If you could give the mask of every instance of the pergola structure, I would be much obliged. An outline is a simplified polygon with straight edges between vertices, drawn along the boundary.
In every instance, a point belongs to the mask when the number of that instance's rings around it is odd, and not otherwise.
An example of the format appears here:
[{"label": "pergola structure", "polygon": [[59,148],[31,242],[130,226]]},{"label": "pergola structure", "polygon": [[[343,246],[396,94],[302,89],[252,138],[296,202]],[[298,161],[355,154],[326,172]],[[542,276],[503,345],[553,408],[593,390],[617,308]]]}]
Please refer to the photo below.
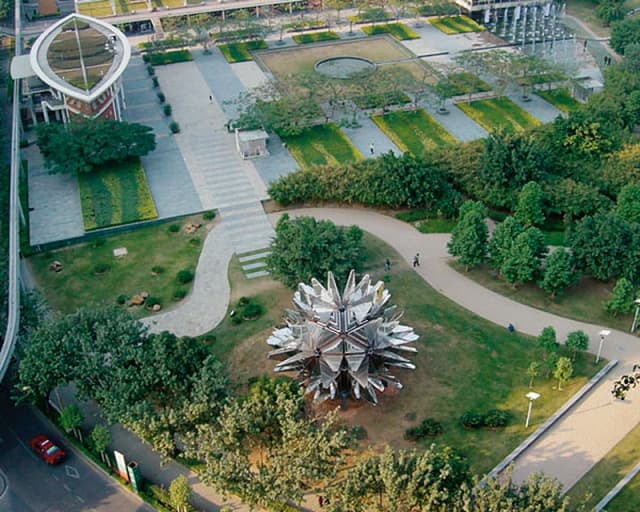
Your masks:
[{"label": "pergola structure", "polygon": [[373,404],[378,403],[377,392],[383,392],[389,385],[401,389],[402,385],[396,377],[390,373],[391,368],[415,369],[414,364],[396,352],[417,352],[416,348],[407,345],[419,339],[411,327],[399,323],[403,313],[394,306],[386,306],[391,296],[381,280],[372,285],[370,275],[365,275],[356,285],[355,272],[351,271],[342,294],[338,290],[333,274],[329,271],[327,288],[312,278],[311,286],[301,283],[293,299],[296,310],[287,310],[285,314],[286,327],[274,330],[267,342],[276,348],[268,354],[270,358],[284,359],[274,367],[277,372],[296,371],[296,376],[306,387],[307,393],[313,393],[316,400],[341,398],[344,402],[349,396],[359,400],[363,398]]}]

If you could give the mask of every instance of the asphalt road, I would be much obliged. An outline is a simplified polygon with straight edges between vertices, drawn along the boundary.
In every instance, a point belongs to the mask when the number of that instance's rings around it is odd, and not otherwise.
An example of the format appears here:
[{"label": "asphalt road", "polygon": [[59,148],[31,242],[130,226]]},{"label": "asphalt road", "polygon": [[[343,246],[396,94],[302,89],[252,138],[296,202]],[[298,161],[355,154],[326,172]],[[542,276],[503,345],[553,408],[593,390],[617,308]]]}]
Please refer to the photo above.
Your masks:
[{"label": "asphalt road", "polygon": [[108,477],[78,456],[67,443],[62,443],[68,454],[68,458],[61,464],[55,467],[49,467],[31,451],[28,445],[29,439],[39,433],[53,435],[55,441],[60,441],[52,430],[36,415],[27,407],[15,407],[8,397],[6,386],[0,392],[0,512],[73,512],[88,511],[111,512],[149,512],[155,509],[143,503],[112,479]]}]

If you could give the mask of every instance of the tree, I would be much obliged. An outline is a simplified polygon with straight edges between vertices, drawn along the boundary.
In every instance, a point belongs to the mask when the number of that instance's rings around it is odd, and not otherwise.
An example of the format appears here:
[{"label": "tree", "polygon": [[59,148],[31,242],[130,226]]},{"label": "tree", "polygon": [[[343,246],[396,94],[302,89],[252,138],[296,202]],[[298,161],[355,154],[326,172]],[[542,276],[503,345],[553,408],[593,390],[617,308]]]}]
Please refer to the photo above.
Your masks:
[{"label": "tree", "polygon": [[618,280],[612,291],[610,299],[604,303],[604,309],[610,314],[615,317],[620,313],[627,313],[632,310],[636,296],[633,284],[627,279],[623,277]]},{"label": "tree", "polygon": [[472,203],[468,202],[461,207],[460,212],[461,216],[453,230],[451,236],[448,246],[449,253],[458,257],[458,261],[465,266],[467,271],[472,267],[479,265],[485,260],[487,250],[488,230],[483,212],[478,207],[474,207]]},{"label": "tree", "polygon": [[600,0],[596,8],[596,15],[608,25],[609,25],[613,22],[623,19],[625,15],[625,10],[623,6],[624,2],[620,0]]},{"label": "tree", "polygon": [[620,218],[630,223],[640,223],[640,185],[633,183],[631,183],[624,186],[620,191],[617,198],[617,204],[616,211]]},{"label": "tree", "polygon": [[180,475],[170,482],[168,491],[169,493],[169,499],[172,507],[178,512],[187,512],[189,505],[189,499],[191,495],[191,490],[187,479],[185,475]]},{"label": "tree", "polygon": [[78,430],[81,425],[84,418],[78,404],[72,404],[62,409],[60,416],[60,423],[63,429],[68,433],[73,431],[74,435],[80,439],[81,439],[81,435]]},{"label": "tree", "polygon": [[95,450],[99,453],[102,460],[109,465],[109,461],[106,452],[107,448],[111,441],[111,436],[110,432],[107,427],[101,424],[96,424],[92,431],[90,435],[91,441]]},{"label": "tree", "polygon": [[544,194],[541,186],[536,182],[527,182],[518,195],[518,201],[515,212],[515,217],[524,227],[539,226],[543,224],[545,219],[545,215],[543,209]]},{"label": "tree", "polygon": [[637,386],[640,382],[640,365],[635,364],[632,369],[632,372],[624,375],[615,381],[611,392],[616,399],[625,400],[628,392],[629,391]]},{"label": "tree", "polygon": [[543,367],[546,378],[549,378],[555,370],[559,359],[558,353],[554,352],[547,353],[548,354],[543,362]]},{"label": "tree", "polygon": [[134,123],[129,123],[99,118],[101,119],[82,119],[67,124],[51,123],[39,124],[37,128],[37,143],[45,160],[45,164],[53,173],[66,172],[77,174],[91,172],[102,166],[116,163],[146,155],[156,147],[155,138],[152,128]]},{"label": "tree", "polygon": [[501,269],[501,273],[507,281],[512,284],[515,288],[518,283],[525,283],[533,280],[540,266],[540,257],[541,245],[544,246],[544,242],[539,239],[541,234],[537,228],[530,228],[517,236],[505,257]]},{"label": "tree", "polygon": [[5,19],[9,19],[13,15],[14,11],[14,0],[0,0],[0,18]]},{"label": "tree", "polygon": [[560,357],[557,361],[555,370],[553,374],[554,378],[558,380],[558,390],[562,390],[562,386],[566,384],[572,376],[573,372],[573,367],[572,363],[570,359],[566,357]]},{"label": "tree", "polygon": [[566,342],[566,346],[572,351],[572,360],[576,361],[575,360],[578,351],[582,352],[587,350],[589,345],[589,337],[582,330],[578,330],[568,334]]},{"label": "tree", "polygon": [[318,221],[311,217],[300,217],[291,219],[285,213],[279,220],[276,226],[276,235],[273,241],[268,263],[272,275],[289,287],[294,288],[301,282],[309,282],[312,277],[323,278],[329,270],[334,273],[338,281],[344,281],[352,268],[359,272],[363,256],[362,231],[356,226],[338,227],[330,221]]},{"label": "tree", "polygon": [[535,378],[535,377],[539,376],[540,372],[540,368],[541,366],[539,362],[535,361],[531,362],[527,370],[527,376],[530,378],[529,383],[529,388],[533,387],[533,382]]},{"label": "tree", "polygon": [[537,339],[539,345],[543,350],[545,357],[549,354],[555,353],[557,350],[559,345],[556,338],[556,334],[555,329],[551,326],[546,326],[541,332]]},{"label": "tree", "polygon": [[488,245],[489,259],[490,265],[495,269],[500,270],[505,259],[508,254],[513,242],[518,235],[523,232],[523,228],[514,217],[508,215],[501,223],[497,225],[493,232]]},{"label": "tree", "polygon": [[539,283],[540,288],[550,295],[551,300],[568,287],[577,281],[579,274],[575,269],[573,259],[570,253],[562,248],[557,248],[546,258],[543,273],[543,278]]},{"label": "tree", "polygon": [[637,17],[628,17],[620,21],[613,23],[611,33],[610,44],[613,49],[623,56],[628,45],[640,43],[640,18],[636,16]]}]

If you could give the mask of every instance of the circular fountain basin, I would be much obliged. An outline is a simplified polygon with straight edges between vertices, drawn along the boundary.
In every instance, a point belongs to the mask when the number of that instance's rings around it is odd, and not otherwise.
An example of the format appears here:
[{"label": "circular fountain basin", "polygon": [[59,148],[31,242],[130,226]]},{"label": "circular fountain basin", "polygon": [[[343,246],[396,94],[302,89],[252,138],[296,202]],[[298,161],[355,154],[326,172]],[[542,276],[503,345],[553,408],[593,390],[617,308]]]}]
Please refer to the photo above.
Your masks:
[{"label": "circular fountain basin", "polygon": [[332,57],[320,60],[314,66],[314,70],[319,73],[333,78],[344,79],[350,78],[355,75],[370,73],[374,71],[376,67],[375,63],[368,59],[360,57],[348,56],[340,56],[338,57]]}]

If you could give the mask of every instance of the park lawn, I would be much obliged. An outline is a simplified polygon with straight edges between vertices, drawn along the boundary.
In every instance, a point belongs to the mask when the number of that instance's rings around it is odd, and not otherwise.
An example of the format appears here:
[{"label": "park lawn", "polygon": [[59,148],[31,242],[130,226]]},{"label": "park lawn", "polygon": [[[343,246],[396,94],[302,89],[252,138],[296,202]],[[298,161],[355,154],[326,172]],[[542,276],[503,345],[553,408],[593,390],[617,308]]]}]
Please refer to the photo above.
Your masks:
[{"label": "park lawn", "polygon": [[302,168],[309,168],[315,165],[338,164],[360,160],[364,157],[351,142],[340,130],[335,124],[331,123],[310,127],[300,134],[293,136],[280,136],[286,144],[288,150]]},{"label": "park lawn", "polygon": [[367,35],[389,34],[400,40],[411,40],[420,38],[420,36],[408,26],[403,23],[390,23],[378,25],[365,26],[360,29]]},{"label": "park lawn", "polygon": [[[529,429],[524,428],[527,405],[528,379],[525,372],[531,361],[540,356],[531,338],[509,333],[504,327],[492,324],[472,314],[439,294],[417,276],[394,250],[365,232],[366,260],[363,270],[370,273],[374,281],[382,279],[385,259],[391,259],[391,271],[386,279],[392,295],[391,304],[397,304],[406,310],[402,322],[414,327],[421,339],[415,344],[419,353],[410,356],[417,366],[417,371],[394,371],[405,387],[400,392],[383,394],[377,407],[362,403],[350,403],[347,412],[337,412],[348,427],[360,425],[368,432],[368,443],[375,449],[390,445],[397,448],[417,446],[402,439],[405,429],[429,416],[443,423],[443,436],[423,443],[444,443],[455,447],[468,457],[474,472],[483,473],[491,469],[578,390],[603,365],[595,366],[592,358],[579,357],[576,363],[576,377],[561,391],[554,389],[554,381],[538,378],[533,389],[542,394],[533,411],[533,422]],[[233,326],[228,316],[216,329],[201,338],[209,343],[211,351],[222,359],[234,381],[244,387],[248,379],[264,373],[273,374],[274,361],[265,360],[270,349],[266,341],[274,326],[280,323],[283,310],[289,307],[293,291],[267,277],[248,282],[235,262],[229,269],[232,297],[229,312],[237,307],[237,299],[244,294],[268,308],[265,315],[256,321]],[[465,430],[459,423],[460,416],[469,409],[483,413],[493,407],[510,411],[512,417],[510,425],[502,430]],[[324,411],[338,407],[339,403],[326,402],[316,407]],[[326,276],[316,276],[324,281]]]},{"label": "park lawn", "polygon": [[102,0],[94,2],[77,3],[78,12],[81,14],[94,17],[98,17],[111,16],[114,14],[112,10],[111,3],[107,0]]},{"label": "park lawn", "polygon": [[546,101],[551,104],[564,113],[569,113],[577,108],[581,104],[571,96],[568,90],[563,88],[545,91],[537,90],[535,93]]},{"label": "park lawn", "polygon": [[487,92],[491,90],[491,86],[472,73],[466,72],[459,72],[448,75],[446,81],[447,81],[448,97],[451,97],[481,92]]},{"label": "park lawn", "polygon": [[158,65],[166,65],[174,63],[193,61],[193,57],[189,50],[185,49],[181,50],[177,50],[161,52],[155,52],[149,54],[149,63],[155,66]]},{"label": "park lawn", "polygon": [[321,32],[310,33],[294,35],[293,34],[292,39],[298,44],[303,44],[319,42],[325,41],[338,40],[340,39],[339,35],[333,31],[323,31]]},{"label": "park lawn", "polygon": [[449,16],[438,18],[430,19],[429,22],[444,33],[448,35],[471,32],[486,31],[485,27],[477,23],[467,16],[461,15],[463,16]]},{"label": "park lawn", "polygon": [[134,11],[138,12],[143,11],[147,11],[148,9],[147,3],[144,1],[137,1],[117,0],[115,3],[116,10],[116,14],[124,14],[131,13]]},{"label": "park lawn", "polygon": [[[602,459],[568,491],[568,495],[572,498],[572,502],[577,500],[589,493],[593,496],[585,504],[587,509],[591,510],[640,460],[640,425],[637,425]],[[605,509],[611,512],[634,512],[640,509],[640,477],[638,474],[616,497]],[[632,407],[638,406],[634,403]],[[632,394],[638,391],[631,391]]]},{"label": "park lawn", "polygon": [[152,0],[151,2],[152,6],[157,8],[166,7],[170,8],[183,7],[184,5],[184,1],[182,0]]},{"label": "park lawn", "polygon": [[[71,313],[82,307],[95,307],[99,305],[115,305],[117,297],[124,295],[129,298],[143,291],[160,299],[164,309],[172,304],[174,291],[179,290],[189,291],[192,284],[182,285],[176,281],[176,274],[183,269],[195,270],[203,241],[207,232],[203,226],[191,235],[181,230],[176,233],[169,232],[168,228],[171,222],[164,222],[141,228],[53,251],[34,254],[28,261],[38,288],[52,308],[63,313]],[[204,223],[202,216],[198,215],[172,221],[180,227],[190,223]],[[94,272],[95,265],[103,263],[111,266],[108,271],[97,276]],[[58,273],[49,271],[48,266],[54,261],[60,261],[64,269]],[[136,317],[150,314],[142,306],[129,309]],[[113,257],[113,250],[124,246],[129,254],[119,258]],[[151,271],[154,266],[161,266],[164,270],[156,275]]]},{"label": "park lawn", "polygon": [[455,144],[457,140],[423,110],[405,112],[400,111],[380,116],[372,116],[371,118],[384,134],[403,152],[409,151],[415,155],[420,156],[427,149]]},{"label": "park lawn", "polygon": [[518,106],[505,96],[491,99],[474,101],[467,103],[458,103],[455,105],[459,108],[472,119],[489,132],[492,132],[499,128],[505,129],[507,131],[526,131],[541,124],[536,118]]},{"label": "park lawn", "polygon": [[417,224],[417,229],[422,233],[451,233],[456,224],[456,219],[436,218],[431,218],[422,221]]},{"label": "park lawn", "polygon": [[83,221],[85,231],[111,226],[157,218],[157,213],[146,179],[145,173],[140,160],[136,158],[105,167],[99,170],[79,175],[78,179]]},{"label": "park lawn", "polygon": [[244,62],[254,60],[250,52],[255,50],[268,48],[267,43],[263,40],[255,40],[253,41],[249,41],[217,45],[218,47],[227,61],[230,63]]},{"label": "park lawn", "polygon": [[576,284],[566,290],[552,301],[547,294],[533,283],[521,284],[515,289],[508,283],[501,279],[487,265],[465,271],[464,267],[453,260],[450,265],[462,274],[485,287],[515,301],[561,316],[589,323],[604,325],[617,329],[625,331],[631,327],[633,318],[632,314],[619,315],[614,317],[606,313],[603,307],[603,303],[610,298],[614,283],[602,283],[592,278],[584,277]]}]

